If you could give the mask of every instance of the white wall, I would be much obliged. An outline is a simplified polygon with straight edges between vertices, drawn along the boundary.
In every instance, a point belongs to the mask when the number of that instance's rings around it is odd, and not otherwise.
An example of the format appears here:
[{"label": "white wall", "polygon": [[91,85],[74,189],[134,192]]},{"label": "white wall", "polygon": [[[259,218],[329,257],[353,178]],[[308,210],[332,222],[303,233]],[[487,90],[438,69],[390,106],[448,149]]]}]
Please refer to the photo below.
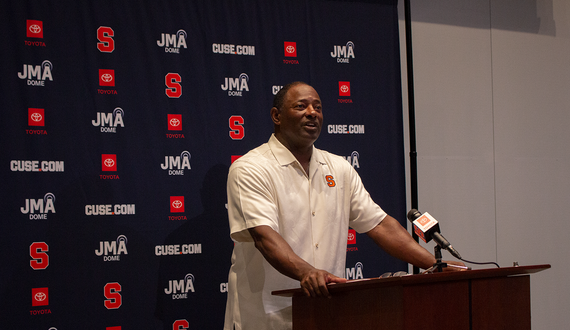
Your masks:
[{"label": "white wall", "polygon": [[[411,0],[418,160],[419,209],[438,218],[443,232],[465,259],[477,261],[496,261],[502,266],[511,266],[515,260],[521,265],[551,264],[553,268],[531,276],[532,321],[533,329],[569,329],[570,321],[566,316],[570,302],[570,289],[564,275],[570,273],[569,250],[570,222],[563,217],[570,202],[570,127],[570,3],[566,0]],[[407,119],[404,18],[403,3],[399,0],[404,99],[404,115]],[[433,251],[433,242],[425,246]],[[444,252],[444,258],[451,259],[450,255]]]}]

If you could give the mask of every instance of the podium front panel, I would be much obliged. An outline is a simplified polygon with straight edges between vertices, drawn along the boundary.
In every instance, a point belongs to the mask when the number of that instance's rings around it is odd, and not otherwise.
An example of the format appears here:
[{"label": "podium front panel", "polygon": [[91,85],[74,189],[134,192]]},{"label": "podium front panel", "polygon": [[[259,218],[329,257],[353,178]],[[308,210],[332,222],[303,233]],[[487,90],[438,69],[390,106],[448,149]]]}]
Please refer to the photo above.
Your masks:
[{"label": "podium front panel", "polygon": [[300,330],[317,329],[321,330],[342,329],[367,329],[390,330],[403,329],[403,295],[401,286],[392,286],[394,287],[373,288],[366,290],[339,292],[331,298],[313,298],[302,296],[293,296],[293,313],[294,317],[293,330]]},{"label": "podium front panel", "polygon": [[510,329],[525,330],[531,330],[530,275],[520,276],[482,279],[472,280],[472,318],[473,330],[506,330]]},{"label": "podium front panel", "polygon": [[403,302],[405,302],[404,309],[404,325],[403,329],[441,329],[470,330],[470,324],[469,313],[470,309],[469,292],[469,280],[463,280],[461,281],[451,282],[429,283],[406,286],[404,288]]}]

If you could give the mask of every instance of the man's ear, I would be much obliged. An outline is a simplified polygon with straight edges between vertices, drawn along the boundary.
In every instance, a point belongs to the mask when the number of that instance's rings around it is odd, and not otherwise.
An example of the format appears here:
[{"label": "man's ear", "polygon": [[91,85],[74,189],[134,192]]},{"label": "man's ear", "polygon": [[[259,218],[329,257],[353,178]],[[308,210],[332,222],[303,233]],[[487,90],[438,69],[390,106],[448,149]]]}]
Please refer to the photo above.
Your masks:
[{"label": "man's ear", "polygon": [[275,125],[279,125],[280,123],[280,112],[278,108],[274,107],[270,109],[270,112],[271,118]]}]

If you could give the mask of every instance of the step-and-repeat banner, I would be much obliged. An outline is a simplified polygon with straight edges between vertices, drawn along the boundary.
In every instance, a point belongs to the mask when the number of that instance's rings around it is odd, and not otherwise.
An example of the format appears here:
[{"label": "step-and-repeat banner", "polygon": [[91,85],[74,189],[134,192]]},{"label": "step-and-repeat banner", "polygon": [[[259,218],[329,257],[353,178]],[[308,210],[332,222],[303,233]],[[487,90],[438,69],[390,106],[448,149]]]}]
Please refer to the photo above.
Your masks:
[{"label": "step-and-repeat banner", "polygon": [[[274,94],[288,82],[302,80],[314,86],[323,101],[325,123],[317,147],[344,156],[359,173],[373,198],[389,213],[405,221],[405,189],[397,10],[396,1],[340,2],[330,1],[200,0],[141,1],[5,0],[0,6],[1,47],[0,76],[1,197],[0,244],[0,329],[220,329],[223,322],[232,243],[227,222],[225,181],[231,161],[268,140],[273,129],[269,114]],[[387,271],[406,270],[407,265],[386,255],[366,236],[347,229],[348,240],[346,277],[352,279],[378,276]]]}]

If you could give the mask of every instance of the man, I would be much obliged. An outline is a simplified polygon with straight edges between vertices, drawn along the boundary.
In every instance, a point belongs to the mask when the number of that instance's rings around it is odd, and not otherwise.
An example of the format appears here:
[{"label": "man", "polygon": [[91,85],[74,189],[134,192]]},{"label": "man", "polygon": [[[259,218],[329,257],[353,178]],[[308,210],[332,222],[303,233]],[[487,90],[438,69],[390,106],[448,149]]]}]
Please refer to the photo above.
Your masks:
[{"label": "man", "polygon": [[327,284],[347,282],[342,277],[345,267],[348,226],[360,233],[364,232],[389,254],[421,268],[429,268],[436,262],[435,257],[415,242],[403,227],[373,202],[353,167],[343,158],[318,149],[313,146],[321,131],[323,120],[321,100],[314,88],[303,82],[295,82],[283,87],[276,96],[270,113],[274,126],[274,132],[269,141],[235,161],[230,168],[228,178],[228,208],[231,236],[235,243],[229,279],[225,324],[224,329],[291,329],[291,298],[272,296],[271,291],[301,286],[305,293],[313,297],[329,297]]}]

